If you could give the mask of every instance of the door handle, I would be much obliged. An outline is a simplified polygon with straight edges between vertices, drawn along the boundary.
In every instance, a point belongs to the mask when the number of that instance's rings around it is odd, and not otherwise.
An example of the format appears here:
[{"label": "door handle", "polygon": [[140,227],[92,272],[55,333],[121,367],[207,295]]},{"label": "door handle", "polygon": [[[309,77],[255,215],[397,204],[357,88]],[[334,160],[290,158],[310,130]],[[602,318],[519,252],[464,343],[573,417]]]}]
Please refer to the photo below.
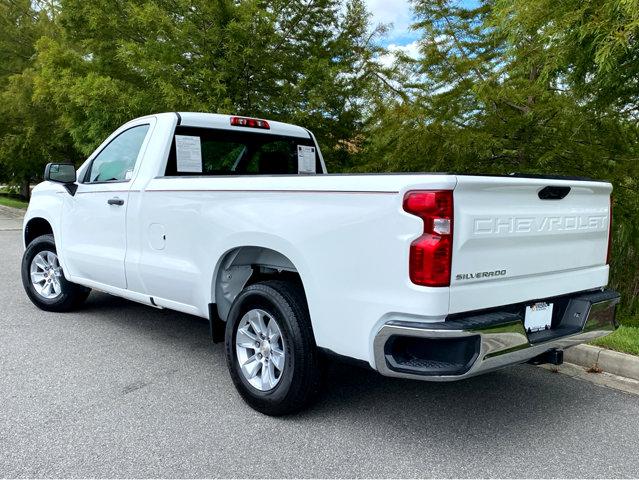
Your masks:
[{"label": "door handle", "polygon": [[108,204],[111,205],[115,205],[120,206],[124,205],[124,200],[116,197],[117,198],[112,198],[107,201]]}]

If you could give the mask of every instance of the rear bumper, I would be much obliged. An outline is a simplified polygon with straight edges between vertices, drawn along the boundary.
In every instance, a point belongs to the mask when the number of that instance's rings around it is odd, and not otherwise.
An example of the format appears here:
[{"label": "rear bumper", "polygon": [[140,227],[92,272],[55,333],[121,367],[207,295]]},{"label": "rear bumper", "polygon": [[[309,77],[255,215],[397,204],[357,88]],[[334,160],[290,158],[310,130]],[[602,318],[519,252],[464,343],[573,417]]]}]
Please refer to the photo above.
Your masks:
[{"label": "rear bumper", "polygon": [[527,333],[524,327],[525,303],[488,311],[452,316],[441,322],[434,323],[393,320],[384,324],[374,339],[374,352],[376,368],[382,375],[434,381],[451,381],[469,377],[511,365],[522,363],[555,349],[564,349],[608,334],[616,329],[615,308],[621,297],[616,291],[606,289],[546,299],[554,304],[552,325],[549,330]]}]

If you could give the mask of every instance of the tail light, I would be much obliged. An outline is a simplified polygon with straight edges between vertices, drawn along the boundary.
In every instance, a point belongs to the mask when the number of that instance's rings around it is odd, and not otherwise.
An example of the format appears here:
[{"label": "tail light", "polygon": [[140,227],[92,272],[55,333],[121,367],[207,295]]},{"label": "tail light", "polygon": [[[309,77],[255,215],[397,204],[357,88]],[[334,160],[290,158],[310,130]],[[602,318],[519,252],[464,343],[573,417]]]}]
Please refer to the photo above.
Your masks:
[{"label": "tail light", "polygon": [[451,272],[453,221],[453,192],[449,190],[443,191],[410,191],[404,197],[403,208],[407,212],[423,219],[424,229],[422,236],[412,242],[410,247],[409,264],[409,275],[412,282],[419,285],[434,287],[450,286]]},{"label": "tail light", "polygon": [[606,264],[610,264],[611,260],[612,240],[612,232],[613,210],[613,200],[611,195],[609,203],[609,223],[608,240],[607,257]]}]

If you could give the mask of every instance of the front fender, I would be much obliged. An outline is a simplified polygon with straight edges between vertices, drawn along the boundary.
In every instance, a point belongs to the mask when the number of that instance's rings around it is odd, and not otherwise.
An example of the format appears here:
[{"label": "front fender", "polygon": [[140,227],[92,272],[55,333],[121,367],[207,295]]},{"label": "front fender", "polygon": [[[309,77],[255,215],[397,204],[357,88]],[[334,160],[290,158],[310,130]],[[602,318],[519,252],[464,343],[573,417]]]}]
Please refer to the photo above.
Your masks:
[{"label": "front fender", "polygon": [[29,222],[34,219],[40,218],[48,222],[52,229],[58,251],[58,256],[63,269],[66,270],[61,245],[62,238],[59,228],[61,220],[64,196],[69,194],[62,185],[56,184],[52,182],[42,182],[36,186],[33,190],[30,202],[23,220],[22,237],[23,248],[26,249],[26,228]]}]

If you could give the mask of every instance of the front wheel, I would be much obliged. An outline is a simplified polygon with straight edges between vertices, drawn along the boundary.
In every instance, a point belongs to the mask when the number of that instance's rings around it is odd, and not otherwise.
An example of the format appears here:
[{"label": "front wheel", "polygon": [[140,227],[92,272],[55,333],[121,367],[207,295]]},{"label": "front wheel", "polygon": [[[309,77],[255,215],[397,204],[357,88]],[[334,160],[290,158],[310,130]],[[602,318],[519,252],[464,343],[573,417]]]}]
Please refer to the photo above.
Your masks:
[{"label": "front wheel", "polygon": [[305,407],[315,398],[320,386],[320,365],[305,298],[301,287],[291,282],[272,280],[254,284],[244,289],[235,300],[231,308],[227,322],[225,338],[227,364],[233,381],[242,398],[253,408],[265,414],[275,416],[293,413]]},{"label": "front wheel", "polygon": [[65,279],[58,258],[53,235],[43,235],[32,241],[28,246],[22,258],[21,273],[24,288],[32,303],[42,310],[60,312],[69,311],[78,307],[89,295],[90,289],[70,282]]}]

